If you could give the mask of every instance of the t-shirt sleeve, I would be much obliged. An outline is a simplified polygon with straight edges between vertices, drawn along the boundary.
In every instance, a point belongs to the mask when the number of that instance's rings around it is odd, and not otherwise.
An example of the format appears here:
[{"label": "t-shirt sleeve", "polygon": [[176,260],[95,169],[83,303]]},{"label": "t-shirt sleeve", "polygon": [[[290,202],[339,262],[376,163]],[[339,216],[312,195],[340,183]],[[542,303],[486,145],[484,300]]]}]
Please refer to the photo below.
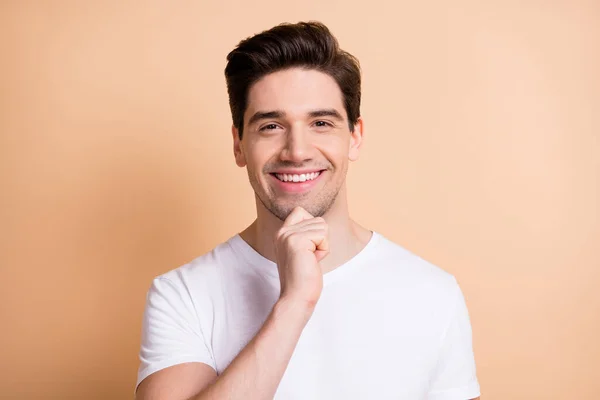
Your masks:
[{"label": "t-shirt sleeve", "polygon": [[472,332],[468,310],[462,291],[455,281],[454,305],[449,324],[442,341],[440,355],[428,396],[428,400],[465,400],[480,397],[480,388],[476,374],[476,367],[472,344]]},{"label": "t-shirt sleeve", "polygon": [[147,293],[142,325],[141,342],[139,357],[140,361],[135,389],[143,379],[160,370],[178,364],[190,362],[199,362],[207,364],[216,370],[214,361],[200,326],[199,320],[192,300],[184,284],[176,284],[164,277],[157,277],[153,281]]}]

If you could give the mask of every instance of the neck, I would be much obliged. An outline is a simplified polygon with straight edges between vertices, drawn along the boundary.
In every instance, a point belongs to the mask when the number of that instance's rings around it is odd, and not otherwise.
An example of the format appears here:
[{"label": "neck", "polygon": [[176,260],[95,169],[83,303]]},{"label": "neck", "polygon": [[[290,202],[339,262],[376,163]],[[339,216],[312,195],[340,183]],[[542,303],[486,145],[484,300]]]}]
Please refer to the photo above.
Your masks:
[{"label": "neck", "polygon": [[[351,259],[367,244],[371,237],[371,231],[364,228],[350,218],[345,193],[345,186],[340,191],[333,205],[323,217],[328,225],[330,252],[320,263],[324,274],[331,271]],[[276,263],[273,241],[277,232],[284,223],[268,211],[257,198],[257,217],[253,223],[240,233],[241,237],[262,256]]]}]

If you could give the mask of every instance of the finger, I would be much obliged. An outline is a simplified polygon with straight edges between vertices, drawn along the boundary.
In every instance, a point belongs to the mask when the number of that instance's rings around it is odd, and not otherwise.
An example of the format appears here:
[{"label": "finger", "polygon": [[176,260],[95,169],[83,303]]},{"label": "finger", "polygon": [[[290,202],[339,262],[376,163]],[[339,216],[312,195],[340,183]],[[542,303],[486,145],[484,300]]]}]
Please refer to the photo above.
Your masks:
[{"label": "finger", "polygon": [[316,245],[316,251],[319,252],[324,252],[328,253],[330,248],[330,244],[329,241],[328,236],[326,233],[319,241],[315,243]]},{"label": "finger", "polygon": [[326,257],[329,253],[329,251],[316,250],[314,254],[315,254],[317,261],[318,262],[319,262]]},{"label": "finger", "polygon": [[308,239],[309,243],[311,244],[309,250],[314,252],[315,251],[322,251],[329,252],[329,241],[327,235],[327,230],[322,227],[309,227],[304,230],[294,234],[303,238]]},{"label": "finger", "polygon": [[322,226],[326,226],[326,223],[324,219],[319,217],[315,217],[307,219],[306,219],[299,222],[293,225],[287,226],[285,229],[288,231],[300,231],[308,227]]},{"label": "finger", "polygon": [[316,256],[317,262],[319,262],[326,257],[329,253],[330,246],[328,236],[324,235],[320,240],[315,243],[316,244],[316,248],[314,252],[315,256]]},{"label": "finger", "polygon": [[300,206],[296,206],[288,216],[285,221],[284,220],[283,226],[289,226],[294,225],[304,220],[313,218],[313,216]]}]

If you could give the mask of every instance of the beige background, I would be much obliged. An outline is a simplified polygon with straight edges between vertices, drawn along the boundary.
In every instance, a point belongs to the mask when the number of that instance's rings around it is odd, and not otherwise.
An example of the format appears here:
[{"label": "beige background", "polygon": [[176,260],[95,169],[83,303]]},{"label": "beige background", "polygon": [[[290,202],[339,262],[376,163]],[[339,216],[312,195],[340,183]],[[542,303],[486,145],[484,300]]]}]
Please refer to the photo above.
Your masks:
[{"label": "beige background", "polygon": [[135,381],[140,325],[145,293],[154,276],[185,263],[234,234],[254,218],[254,201],[246,173],[234,165],[229,132],[230,121],[223,75],[226,54],[241,39],[280,22],[318,19],[328,24],[345,48],[360,58],[364,74],[363,115],[368,129],[362,158],[351,166],[348,179],[351,211],[357,220],[458,276],[470,309],[483,400],[554,399],[597,399],[600,394],[600,220],[600,4],[596,1],[339,1],[182,1],[4,1],[0,4],[0,314],[0,399],[130,399]]}]

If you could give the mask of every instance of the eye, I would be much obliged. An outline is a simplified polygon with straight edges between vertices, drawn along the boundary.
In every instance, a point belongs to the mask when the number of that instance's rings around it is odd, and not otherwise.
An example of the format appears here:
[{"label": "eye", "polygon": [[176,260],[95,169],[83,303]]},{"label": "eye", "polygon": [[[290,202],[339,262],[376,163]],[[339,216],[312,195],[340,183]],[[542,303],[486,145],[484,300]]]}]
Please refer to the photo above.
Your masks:
[{"label": "eye", "polygon": [[326,121],[318,120],[320,121],[316,121],[315,124],[318,127],[330,127],[333,125]]},{"label": "eye", "polygon": [[277,129],[279,127],[275,124],[268,124],[258,129],[261,131],[268,131]]}]

